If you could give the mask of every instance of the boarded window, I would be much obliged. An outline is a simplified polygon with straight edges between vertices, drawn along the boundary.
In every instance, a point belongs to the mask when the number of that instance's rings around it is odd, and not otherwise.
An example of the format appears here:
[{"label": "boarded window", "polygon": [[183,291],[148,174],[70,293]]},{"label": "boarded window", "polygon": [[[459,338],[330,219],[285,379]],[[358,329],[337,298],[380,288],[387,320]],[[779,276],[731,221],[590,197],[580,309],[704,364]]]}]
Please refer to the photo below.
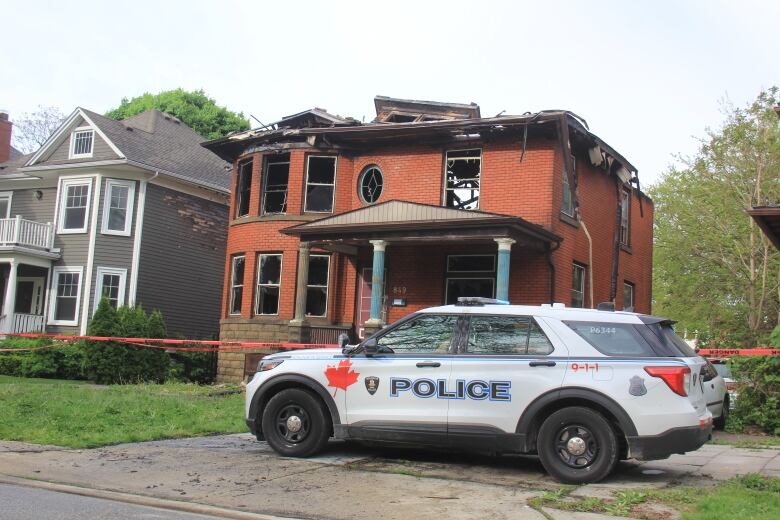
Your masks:
[{"label": "boarded window", "polygon": [[281,281],[282,263],[282,254],[258,254],[257,288],[255,310],[255,315],[276,315],[279,311],[279,298]]},{"label": "boarded window", "polygon": [[290,161],[289,154],[282,154],[269,157],[266,159],[264,187],[262,211],[263,214],[284,214],[287,210],[287,203]]},{"label": "boarded window", "polygon": [[235,216],[236,218],[248,215],[249,211],[249,206],[251,191],[253,161],[250,159],[239,164],[237,187]]},{"label": "boarded window", "polygon": [[450,151],[446,153],[446,181],[445,206],[454,208],[471,210],[479,208],[480,181],[481,167],[481,149]]},{"label": "boarded window", "polygon": [[310,212],[333,212],[335,188],[336,162],[336,157],[309,156],[307,163],[307,177],[305,207],[305,211]]}]

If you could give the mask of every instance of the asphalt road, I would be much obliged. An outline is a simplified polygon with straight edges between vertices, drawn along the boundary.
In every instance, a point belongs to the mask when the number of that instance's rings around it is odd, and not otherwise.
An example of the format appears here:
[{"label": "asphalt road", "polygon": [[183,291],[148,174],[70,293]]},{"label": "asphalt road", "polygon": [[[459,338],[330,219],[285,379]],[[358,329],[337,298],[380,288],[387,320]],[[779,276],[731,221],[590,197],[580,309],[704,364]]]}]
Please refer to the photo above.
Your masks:
[{"label": "asphalt road", "polygon": [[0,484],[0,520],[213,520],[217,517],[198,515],[143,506],[40,489],[12,485]]}]

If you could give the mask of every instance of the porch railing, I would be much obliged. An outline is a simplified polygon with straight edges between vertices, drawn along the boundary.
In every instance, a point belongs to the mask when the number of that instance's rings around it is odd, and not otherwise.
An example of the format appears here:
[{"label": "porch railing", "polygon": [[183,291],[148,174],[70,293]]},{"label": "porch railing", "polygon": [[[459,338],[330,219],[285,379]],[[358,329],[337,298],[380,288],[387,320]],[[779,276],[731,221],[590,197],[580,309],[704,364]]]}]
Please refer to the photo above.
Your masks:
[{"label": "porch railing", "polygon": [[0,316],[0,333],[26,333],[43,332],[45,328],[45,316],[39,315],[20,313],[10,313],[12,314]]},{"label": "porch railing", "polygon": [[312,326],[310,333],[310,343],[321,344],[325,344],[338,345],[338,338],[343,332],[351,336],[351,328],[347,327],[329,326]]},{"label": "porch railing", "polygon": [[49,250],[53,248],[54,242],[54,231],[52,223],[42,223],[21,218],[21,215],[13,218],[0,219],[0,246],[10,246],[17,245]]}]

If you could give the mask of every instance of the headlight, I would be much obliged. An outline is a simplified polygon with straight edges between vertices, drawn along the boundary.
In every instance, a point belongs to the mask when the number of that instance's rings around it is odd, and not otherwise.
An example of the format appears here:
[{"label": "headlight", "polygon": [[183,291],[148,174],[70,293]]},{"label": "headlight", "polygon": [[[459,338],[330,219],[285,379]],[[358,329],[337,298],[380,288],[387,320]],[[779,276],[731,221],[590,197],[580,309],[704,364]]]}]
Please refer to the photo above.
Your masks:
[{"label": "headlight", "polygon": [[274,369],[281,364],[285,360],[281,359],[261,359],[258,364],[257,368],[257,372],[262,372]]}]

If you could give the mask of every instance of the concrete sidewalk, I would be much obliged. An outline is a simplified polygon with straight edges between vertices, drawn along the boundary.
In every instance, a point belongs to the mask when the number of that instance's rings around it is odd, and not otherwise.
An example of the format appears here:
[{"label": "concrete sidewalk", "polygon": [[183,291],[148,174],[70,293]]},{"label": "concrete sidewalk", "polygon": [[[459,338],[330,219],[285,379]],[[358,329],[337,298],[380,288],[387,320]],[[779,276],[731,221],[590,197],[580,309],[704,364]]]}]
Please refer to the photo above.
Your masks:
[{"label": "concrete sidewalk", "polygon": [[[367,448],[333,441],[323,455],[309,459],[289,459],[276,456],[267,445],[243,434],[127,444],[88,450],[74,450],[0,441],[0,474],[190,503],[206,504],[240,511],[257,512],[287,517],[349,519],[365,518],[466,519],[485,516],[498,519],[543,519],[542,515],[527,505],[527,500],[547,490],[559,489],[559,484],[547,476],[536,458],[515,456],[487,457],[478,455],[394,449]],[[624,462],[607,481],[577,488],[575,495],[604,497],[618,489],[667,486],[671,484],[707,485],[743,473],[756,472],[771,476],[780,476],[780,449],[741,449],[723,445],[706,445],[692,454],[648,463]],[[568,513],[552,512],[555,518],[566,518]]]}]

